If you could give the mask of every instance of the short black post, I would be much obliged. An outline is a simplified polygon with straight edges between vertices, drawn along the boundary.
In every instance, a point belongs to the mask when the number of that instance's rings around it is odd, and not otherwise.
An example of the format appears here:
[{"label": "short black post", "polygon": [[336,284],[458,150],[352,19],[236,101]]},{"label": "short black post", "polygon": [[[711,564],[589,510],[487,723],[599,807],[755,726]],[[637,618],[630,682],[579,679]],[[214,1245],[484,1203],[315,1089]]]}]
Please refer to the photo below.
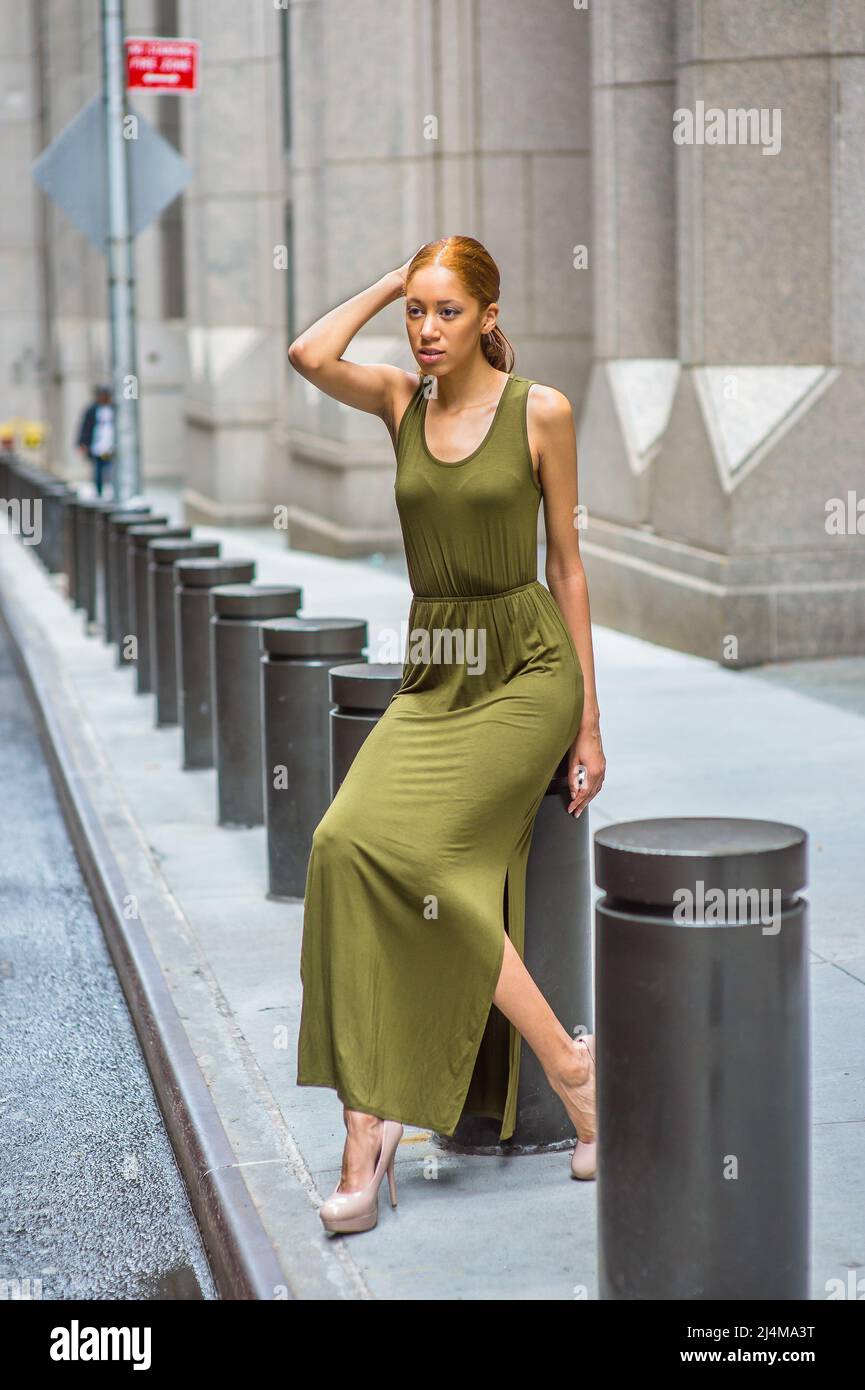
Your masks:
[{"label": "short black post", "polygon": [[87,567],[86,588],[85,625],[88,630],[90,626],[101,626],[103,622],[103,588],[104,584],[103,565],[103,551],[101,525],[104,514],[116,508],[116,503],[97,498],[90,500],[87,509],[85,525],[85,560]]},{"label": "short black post", "polygon": [[84,610],[85,632],[95,616],[95,566],[93,549],[94,539],[93,512],[101,504],[98,498],[89,497],[79,499],[77,507],[77,542],[76,563],[78,584],[76,597],[77,601],[76,606]]},{"label": "short black post", "polygon": [[182,731],[182,770],[210,768],[214,767],[213,682],[211,666],[210,613],[211,604],[210,591],[216,586],[251,582],[255,576],[256,565],[253,560],[231,559],[185,558],[175,562],[175,629],[178,648],[178,718]]},{"label": "short black post", "polygon": [[143,502],[105,513],[101,516],[104,617],[104,639],[107,645],[116,643],[119,626],[120,578],[117,565],[116,526],[118,522],[126,520],[131,524],[141,524],[150,519],[152,508]]},{"label": "short black post", "polygon": [[211,588],[211,655],[214,701],[214,755],[217,772],[218,823],[225,826],[252,826],[264,823],[262,744],[260,627],[263,621],[296,614],[301,604],[302,592],[297,586],[273,584],[231,584]]},{"label": "short black post", "polygon": [[264,724],[264,776],[269,875],[268,898],[303,897],[313,833],[331,799],[330,745],[330,671],[360,657],[368,642],[367,623],[361,619],[336,618],[286,618],[263,623],[261,633]]},{"label": "short black post", "polygon": [[174,565],[179,559],[204,558],[212,559],[220,555],[220,542],[191,539],[163,539],[154,539],[148,547],[148,600],[151,679],[156,698],[155,723],[158,728],[178,724],[178,676],[174,594],[175,580]]},{"label": "short black post", "polygon": [[609,1300],[805,1300],[809,1299],[809,957],[806,901],[798,895],[807,882],[807,834],[797,826],[762,820],[684,817],[613,824],[595,832],[595,874],[604,896],[596,906],[596,1052],[598,1100],[598,1258],[600,1298]]},{"label": "short black post", "polygon": [[371,663],[362,661],[331,667],[329,674],[329,696],[331,707],[329,717],[329,796],[332,801],[342,783],[357,753],[370,732],[386,709],[403,680],[404,666],[398,663]]},{"label": "short black post", "polygon": [[136,693],[152,693],[152,672],[150,654],[150,620],[148,566],[149,562],[148,549],[151,542],[158,539],[177,539],[192,538],[192,528],[187,526],[150,523],[129,527],[126,532],[127,556],[127,578],[129,593],[129,626],[121,648],[124,661],[136,666]]},{"label": "short black post", "polygon": [[50,478],[43,484],[43,540],[41,548],[41,555],[46,568],[50,574],[61,573],[63,568],[63,536],[65,500],[69,493],[68,483]]},{"label": "short black post", "polygon": [[[112,606],[113,632],[112,641],[117,647],[116,664],[123,667],[133,661],[127,654],[127,639],[135,633],[130,575],[132,567],[130,559],[130,530],[137,526],[171,527],[170,518],[164,514],[155,514],[149,510],[143,515],[131,514],[116,515],[109,523],[111,535],[109,554],[116,579],[116,600]],[[191,528],[181,528],[186,535]]]},{"label": "short black post", "polygon": [[94,498],[79,495],[75,507],[75,541],[76,573],[75,608],[86,610],[89,602],[88,591],[92,569],[87,560],[89,522]]},{"label": "short black post", "polygon": [[40,561],[44,562],[45,511],[44,502],[44,476],[40,470],[28,463],[23,463],[15,470],[12,496],[5,499],[16,504],[16,515],[9,518],[14,527],[14,532],[21,544],[26,544]]},{"label": "short black post", "polygon": [[112,511],[117,510],[117,502],[107,503],[95,510],[93,519],[94,533],[94,611],[96,624],[102,628],[104,639],[108,638],[107,611],[107,520]]},{"label": "short black post", "polygon": [[67,577],[67,598],[75,607],[76,570],[75,566],[76,546],[76,517],[78,498],[77,494],[71,487],[63,501],[62,538],[62,554],[61,567]]}]

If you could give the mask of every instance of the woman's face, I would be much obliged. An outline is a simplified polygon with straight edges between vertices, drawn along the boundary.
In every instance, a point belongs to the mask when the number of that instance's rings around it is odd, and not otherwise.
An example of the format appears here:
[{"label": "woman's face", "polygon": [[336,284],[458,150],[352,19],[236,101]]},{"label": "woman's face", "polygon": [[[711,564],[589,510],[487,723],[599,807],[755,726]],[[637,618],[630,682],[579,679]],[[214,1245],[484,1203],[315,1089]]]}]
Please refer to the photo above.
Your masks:
[{"label": "woman's face", "polygon": [[480,334],[492,328],[497,315],[497,305],[492,305],[485,309],[469,294],[462,282],[452,271],[441,266],[428,266],[413,273],[406,286],[406,326],[413,355],[426,375],[440,376],[465,365],[479,349]]}]

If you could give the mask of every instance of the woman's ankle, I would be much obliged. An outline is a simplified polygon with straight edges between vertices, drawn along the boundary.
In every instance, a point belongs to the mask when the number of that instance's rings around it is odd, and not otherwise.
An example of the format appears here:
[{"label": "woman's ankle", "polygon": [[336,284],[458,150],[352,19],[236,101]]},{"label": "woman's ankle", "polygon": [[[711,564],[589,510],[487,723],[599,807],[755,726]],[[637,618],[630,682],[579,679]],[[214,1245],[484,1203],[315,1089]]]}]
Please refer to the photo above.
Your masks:
[{"label": "woman's ankle", "polygon": [[578,1041],[576,1037],[565,1035],[560,1052],[553,1070],[547,1077],[555,1090],[581,1085],[590,1078],[590,1059],[587,1047]]},{"label": "woman's ankle", "polygon": [[363,1139],[379,1134],[383,1122],[380,1117],[365,1112],[355,1111],[344,1106],[344,1121],[347,1133],[350,1137]]}]

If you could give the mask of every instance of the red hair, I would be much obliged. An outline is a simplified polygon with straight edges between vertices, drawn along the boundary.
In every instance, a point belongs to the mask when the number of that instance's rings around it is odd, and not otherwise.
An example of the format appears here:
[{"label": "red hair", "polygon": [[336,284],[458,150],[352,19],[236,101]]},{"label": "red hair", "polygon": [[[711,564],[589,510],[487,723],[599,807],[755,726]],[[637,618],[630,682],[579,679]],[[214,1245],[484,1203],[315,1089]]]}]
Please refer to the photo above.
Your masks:
[{"label": "red hair", "polygon": [[[497,265],[483,245],[473,237],[453,235],[423,245],[410,262],[406,275],[406,289],[409,280],[414,273],[430,265],[442,266],[452,271],[461,281],[470,295],[485,309],[491,304],[498,301],[500,292],[500,275]],[[512,372],[515,361],[515,354],[512,346],[497,324],[488,332],[481,335],[482,351],[491,365],[500,370]]]}]

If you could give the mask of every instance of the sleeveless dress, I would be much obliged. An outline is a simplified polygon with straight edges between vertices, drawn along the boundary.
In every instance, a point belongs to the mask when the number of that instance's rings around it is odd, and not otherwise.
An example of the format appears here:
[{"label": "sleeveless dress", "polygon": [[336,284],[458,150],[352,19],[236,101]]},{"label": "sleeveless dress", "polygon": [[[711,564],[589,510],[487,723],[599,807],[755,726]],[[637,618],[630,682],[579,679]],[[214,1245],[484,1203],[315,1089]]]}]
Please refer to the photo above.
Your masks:
[{"label": "sleeveless dress", "polygon": [[348,1107],[452,1136],[463,1111],[499,1119],[501,1141],[514,1135],[521,1036],[492,1002],[503,960],[505,930],[523,958],[526,869],[535,817],[550,780],[577,733],[583,708],[583,677],[576,649],[559,606],[537,577],[537,519],[542,490],[533,474],[525,416],[530,379],[509,375],[486,438],[471,455],[452,464],[435,459],[425,439],[426,396],[422,380],[398,427],[395,493],[412,592],[402,683],[363,744],[314,834],[306,878],[300,972],[303,987],[296,1084],[331,1087]]}]

